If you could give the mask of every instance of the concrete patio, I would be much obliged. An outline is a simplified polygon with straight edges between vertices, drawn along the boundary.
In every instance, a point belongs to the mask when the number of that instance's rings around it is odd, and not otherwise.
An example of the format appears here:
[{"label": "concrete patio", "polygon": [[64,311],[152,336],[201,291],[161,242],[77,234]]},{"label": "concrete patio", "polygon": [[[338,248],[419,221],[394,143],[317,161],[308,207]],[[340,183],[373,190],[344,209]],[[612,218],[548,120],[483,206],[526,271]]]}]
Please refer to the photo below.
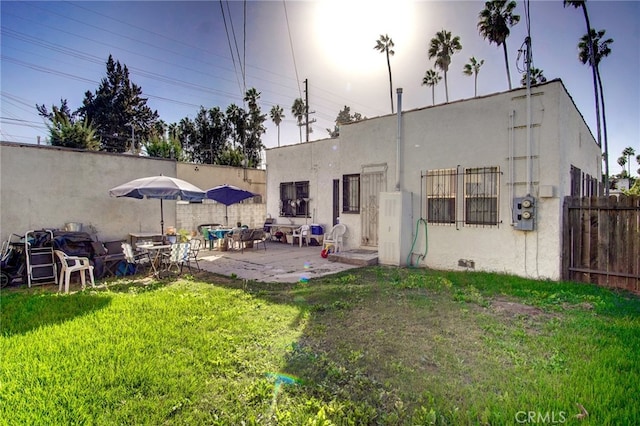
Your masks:
[{"label": "concrete patio", "polygon": [[268,241],[265,250],[262,244],[252,248],[246,248],[243,253],[239,250],[221,251],[205,248],[200,250],[198,257],[199,266],[202,270],[226,276],[233,276],[240,279],[253,280],[264,282],[297,282],[332,274],[366,265],[377,264],[377,251],[367,251],[359,250],[342,252],[327,259],[321,257],[322,246],[312,246],[308,247]]}]

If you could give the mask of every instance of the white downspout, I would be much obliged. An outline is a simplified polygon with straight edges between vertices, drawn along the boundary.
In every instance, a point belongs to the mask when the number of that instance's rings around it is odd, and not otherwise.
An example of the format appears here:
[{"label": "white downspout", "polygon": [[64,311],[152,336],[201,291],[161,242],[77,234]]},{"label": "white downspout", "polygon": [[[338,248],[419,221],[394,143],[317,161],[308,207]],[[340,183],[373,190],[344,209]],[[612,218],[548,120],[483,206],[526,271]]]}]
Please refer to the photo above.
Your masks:
[{"label": "white downspout", "polygon": [[397,132],[396,167],[396,191],[401,191],[401,180],[400,176],[401,162],[401,152],[402,130],[402,98],[403,88],[397,88]]}]

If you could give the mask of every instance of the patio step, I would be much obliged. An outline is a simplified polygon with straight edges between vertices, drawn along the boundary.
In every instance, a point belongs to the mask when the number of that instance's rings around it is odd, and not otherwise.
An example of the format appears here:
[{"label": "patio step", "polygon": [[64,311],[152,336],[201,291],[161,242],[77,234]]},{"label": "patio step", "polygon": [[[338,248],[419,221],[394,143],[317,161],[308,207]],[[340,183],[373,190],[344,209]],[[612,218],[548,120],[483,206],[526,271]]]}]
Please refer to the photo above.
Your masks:
[{"label": "patio step", "polygon": [[378,251],[359,249],[353,249],[329,254],[328,259],[329,261],[361,266],[369,266],[378,264]]}]

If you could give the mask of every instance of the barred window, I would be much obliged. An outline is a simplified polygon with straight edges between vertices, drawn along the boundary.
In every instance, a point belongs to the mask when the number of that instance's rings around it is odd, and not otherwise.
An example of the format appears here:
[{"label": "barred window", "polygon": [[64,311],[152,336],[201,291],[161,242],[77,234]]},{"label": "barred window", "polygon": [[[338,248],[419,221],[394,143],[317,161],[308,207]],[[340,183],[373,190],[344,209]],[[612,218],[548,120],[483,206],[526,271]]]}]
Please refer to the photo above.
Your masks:
[{"label": "barred window", "polygon": [[304,217],[308,215],[307,202],[309,198],[309,181],[302,181],[300,182],[288,182],[280,184],[280,216],[297,217]]},{"label": "barred window", "polygon": [[467,168],[464,175],[465,219],[465,224],[482,225],[498,225],[498,191],[499,171],[498,167],[483,167],[481,168]]},{"label": "barred window", "polygon": [[359,213],[360,209],[360,174],[353,174],[351,175],[343,175],[343,213]]},{"label": "barred window", "polygon": [[457,188],[456,187],[456,178],[457,174],[455,169],[440,169],[427,171],[426,182],[427,208],[427,221],[431,223],[455,223],[456,216],[455,205]]}]

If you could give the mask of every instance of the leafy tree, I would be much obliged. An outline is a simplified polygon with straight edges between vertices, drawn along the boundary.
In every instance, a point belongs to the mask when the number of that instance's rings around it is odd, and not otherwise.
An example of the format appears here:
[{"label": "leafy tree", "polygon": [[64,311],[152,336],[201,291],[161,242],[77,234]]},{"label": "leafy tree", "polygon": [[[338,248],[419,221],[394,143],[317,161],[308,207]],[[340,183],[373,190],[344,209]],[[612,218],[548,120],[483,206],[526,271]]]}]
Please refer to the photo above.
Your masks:
[{"label": "leafy tree", "polygon": [[503,46],[504,56],[509,90],[512,90],[506,41],[510,33],[510,28],[517,24],[521,17],[512,13],[516,6],[516,2],[512,0],[507,2],[507,0],[492,0],[485,3],[485,7],[479,14],[479,21],[477,25],[480,34],[484,39],[488,39],[489,43],[494,43],[498,46]]},{"label": "leafy tree", "polygon": [[481,67],[484,63],[484,59],[479,61],[474,57],[469,58],[469,63],[465,64],[463,71],[465,75],[469,76],[474,75],[474,97],[478,96],[477,95],[477,80],[479,71]]},{"label": "leafy tree", "polygon": [[393,98],[392,80],[392,76],[390,64],[390,56],[393,56],[395,52],[393,51],[394,43],[391,38],[387,35],[380,35],[380,38],[376,42],[376,46],[374,46],[374,49],[386,54],[386,58],[388,67],[389,79],[389,86],[390,94],[391,110],[392,114],[394,113]]},{"label": "leafy tree", "polygon": [[68,106],[68,101],[65,99],[61,99],[61,103],[59,108],[53,104],[51,113],[44,104],[40,105],[36,104],[36,108],[40,116],[50,121],[52,121],[56,115],[66,117],[70,123],[75,123],[77,116],[77,112],[72,113]]},{"label": "leafy tree", "polygon": [[94,151],[98,151],[100,147],[100,141],[96,134],[96,130],[92,126],[87,119],[79,121],[71,122],[68,116],[58,112],[54,114],[52,121],[48,126],[50,133],[50,143],[54,146],[59,146],[84,149]]},{"label": "leafy tree", "polygon": [[[531,67],[529,71],[530,71],[530,85],[534,85],[543,83],[547,81],[546,77],[543,74],[543,70],[539,69],[535,67]],[[521,83],[522,86],[526,86],[527,82],[527,74],[526,72],[522,74]]]},{"label": "leafy tree", "polygon": [[432,91],[432,105],[436,104],[435,103],[435,86],[440,82],[442,78],[436,70],[430,69],[426,71],[422,81],[422,85],[430,86]]},{"label": "leafy tree", "polygon": [[340,131],[340,126],[344,124],[350,123],[362,120],[364,117],[359,113],[355,113],[351,114],[350,107],[345,105],[343,109],[339,112],[336,118],[335,123],[336,123],[333,130],[329,129],[326,129],[329,134],[330,138],[335,138],[339,137]]},{"label": "leafy tree", "polygon": [[179,161],[183,161],[184,159],[180,142],[177,138],[171,136],[168,138],[154,134],[144,144],[145,149],[149,157],[172,159]]},{"label": "leafy tree", "polygon": [[436,57],[435,65],[443,71],[444,75],[446,102],[449,102],[448,93],[447,74],[451,61],[451,56],[462,49],[459,36],[452,37],[452,33],[443,29],[435,34],[437,35],[430,41],[430,45],[428,51],[428,55],[429,59]]},{"label": "leafy tree", "polygon": [[261,152],[264,148],[261,138],[266,130],[264,123],[267,118],[267,114],[262,114],[261,109],[258,103],[261,93],[254,88],[250,88],[245,94],[244,101],[247,102],[248,108],[246,127],[246,134],[242,148],[243,149],[244,157],[247,161],[246,166],[254,168],[258,167],[260,163],[260,156]]},{"label": "leafy tree", "polygon": [[54,146],[58,146],[96,151],[100,149],[100,140],[96,133],[95,127],[87,120],[77,120],[77,113],[72,113],[68,106],[67,99],[61,99],[61,103],[60,107],[52,106],[52,111],[48,111],[45,105],[36,105],[39,115],[48,120],[47,126],[50,133],[49,143]]},{"label": "leafy tree", "polygon": [[300,142],[302,142],[302,131],[303,119],[305,115],[306,109],[305,101],[301,98],[296,98],[293,103],[291,110],[292,114],[297,120],[297,124],[299,128],[300,136]]},{"label": "leafy tree", "polygon": [[278,136],[277,135],[278,144],[278,148],[280,145],[280,124],[285,115],[282,107],[278,105],[274,105],[271,110],[270,113],[270,117],[272,121],[273,121],[277,128]]},{"label": "leafy tree", "polygon": [[226,120],[225,113],[216,107],[207,110],[202,106],[193,121],[188,118],[183,118],[180,122],[178,126],[169,126],[169,136],[178,139],[184,151],[184,158],[196,163],[209,164],[220,164],[220,155],[227,148],[229,131],[228,124]]},{"label": "leafy tree", "polygon": [[142,89],[130,81],[127,66],[123,66],[110,55],[106,63],[107,75],[102,81],[95,93],[86,92],[82,107],[78,109],[79,116],[93,123],[101,140],[101,150],[111,152],[124,152],[128,150],[130,141],[129,135],[134,134],[133,149],[139,149],[141,142],[150,136],[152,128],[159,118],[157,111],[153,111],[146,105],[147,99],[141,97]]}]

